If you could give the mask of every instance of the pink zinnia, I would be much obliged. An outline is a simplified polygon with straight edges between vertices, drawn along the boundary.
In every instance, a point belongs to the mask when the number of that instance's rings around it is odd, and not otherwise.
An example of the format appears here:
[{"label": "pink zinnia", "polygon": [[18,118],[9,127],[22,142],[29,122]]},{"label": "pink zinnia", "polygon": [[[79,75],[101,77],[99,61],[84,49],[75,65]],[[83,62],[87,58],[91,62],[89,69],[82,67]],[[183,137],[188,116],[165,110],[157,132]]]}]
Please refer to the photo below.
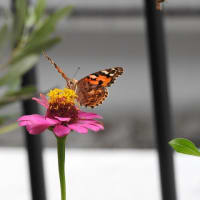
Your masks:
[{"label": "pink zinnia", "polygon": [[33,135],[39,134],[47,129],[53,130],[54,134],[59,137],[63,137],[69,134],[73,130],[82,134],[86,134],[89,129],[96,132],[104,129],[102,123],[94,119],[101,119],[102,117],[97,114],[89,112],[84,112],[80,110],[75,106],[74,102],[77,96],[73,90],[65,88],[64,90],[57,89],[51,90],[48,94],[49,100],[42,94],[40,94],[41,99],[33,98],[33,99],[46,108],[46,115],[33,114],[31,115],[24,115],[18,119],[19,126],[25,126],[28,132]]}]

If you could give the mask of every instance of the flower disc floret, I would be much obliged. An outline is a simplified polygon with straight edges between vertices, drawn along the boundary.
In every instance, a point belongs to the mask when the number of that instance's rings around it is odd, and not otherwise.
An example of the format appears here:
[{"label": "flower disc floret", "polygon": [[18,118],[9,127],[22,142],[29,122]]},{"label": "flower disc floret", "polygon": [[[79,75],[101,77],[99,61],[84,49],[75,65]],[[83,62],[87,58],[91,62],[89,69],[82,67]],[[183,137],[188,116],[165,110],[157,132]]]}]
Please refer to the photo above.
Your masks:
[{"label": "flower disc floret", "polygon": [[75,98],[76,100],[77,96],[74,90],[66,88],[65,87],[62,91],[62,89],[54,88],[56,89],[50,90],[51,91],[47,94],[49,98],[49,101],[48,99],[49,104],[59,103],[60,104],[75,103]]},{"label": "flower disc floret", "polygon": [[78,110],[75,105],[75,104],[70,103],[60,104],[56,102],[57,103],[50,104],[49,109],[48,107],[47,114],[45,114],[49,117],[61,117],[68,118],[72,119],[69,121],[73,122],[77,121],[78,117]]},{"label": "flower disc floret", "polygon": [[78,117],[78,111],[74,103],[77,96],[74,90],[73,90],[66,88],[62,89],[64,90],[58,89],[57,88],[52,90],[48,93],[49,98],[48,103],[49,101],[49,107],[47,112],[47,116],[52,117],[56,116],[59,117],[70,117],[71,119],[71,121],[76,121]]}]

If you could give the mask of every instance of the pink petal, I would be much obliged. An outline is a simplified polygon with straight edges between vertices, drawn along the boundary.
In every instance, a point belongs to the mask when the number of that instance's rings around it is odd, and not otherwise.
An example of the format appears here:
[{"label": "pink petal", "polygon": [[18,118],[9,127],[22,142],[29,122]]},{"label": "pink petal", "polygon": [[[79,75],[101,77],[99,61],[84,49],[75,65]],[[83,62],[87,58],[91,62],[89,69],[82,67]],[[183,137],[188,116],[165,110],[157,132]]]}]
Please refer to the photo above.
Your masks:
[{"label": "pink petal", "polygon": [[26,128],[29,133],[33,135],[35,135],[39,134],[47,129],[48,127],[44,125],[35,126],[29,125],[27,125]]},{"label": "pink petal", "polygon": [[30,121],[34,123],[42,122],[47,123],[54,125],[58,123],[59,121],[55,119],[52,119],[42,115],[37,114],[33,114],[31,115],[25,115],[19,118],[17,121]]},{"label": "pink petal", "polygon": [[47,99],[45,95],[41,94],[40,95],[41,98],[40,99],[33,97],[32,99],[36,101],[40,104],[46,108],[48,108],[49,104]]},{"label": "pink petal", "polygon": [[98,122],[99,121],[93,120],[79,120],[78,123],[76,123],[68,125],[68,127],[80,133],[86,133],[88,132],[88,128],[89,129],[96,132],[101,130],[105,130],[104,129],[103,125]]},{"label": "pink petal", "polygon": [[48,98],[47,100],[46,96],[41,93],[40,92],[40,96],[44,103],[48,105],[49,103],[48,102]]},{"label": "pink petal", "polygon": [[95,120],[79,120],[75,123],[83,127],[90,129],[94,131],[104,130],[104,128],[103,123],[102,125],[99,121]]},{"label": "pink petal", "polygon": [[91,112],[87,112],[79,111],[78,115],[80,119],[94,119],[95,118],[102,119],[103,117],[97,114]]},{"label": "pink petal", "polygon": [[49,127],[52,126],[53,126],[59,123],[59,121],[54,119],[51,119],[47,117],[38,114],[34,114],[32,115],[25,115],[21,117],[17,120],[19,122],[19,126],[26,126],[26,128],[30,134],[39,134]]},{"label": "pink petal", "polygon": [[[102,125],[99,124],[99,125],[94,125],[94,124],[84,124],[84,127],[90,129],[90,130],[97,132],[101,130],[104,130],[104,127]],[[100,125],[100,126],[99,126]]]},{"label": "pink petal", "polygon": [[79,124],[69,124],[68,127],[73,130],[82,134],[84,134],[88,133],[88,129],[84,127],[83,127]]},{"label": "pink petal", "polygon": [[75,123],[86,124],[90,124],[95,125],[101,127],[103,127],[104,129],[103,123],[100,122],[96,120],[91,119],[89,120],[79,120]]},{"label": "pink petal", "polygon": [[72,119],[71,118],[67,118],[54,116],[54,118],[55,118],[62,122],[68,122]]},{"label": "pink petal", "polygon": [[79,120],[75,123],[88,124],[99,124],[100,122],[96,120],[92,119],[84,120],[86,119],[81,119]]},{"label": "pink petal", "polygon": [[68,135],[70,133],[71,129],[65,126],[61,125],[56,125],[53,130],[53,132],[54,132],[56,136],[61,137]]},{"label": "pink petal", "polygon": [[21,121],[17,124],[19,124],[19,126],[26,126],[27,125],[27,121]]}]

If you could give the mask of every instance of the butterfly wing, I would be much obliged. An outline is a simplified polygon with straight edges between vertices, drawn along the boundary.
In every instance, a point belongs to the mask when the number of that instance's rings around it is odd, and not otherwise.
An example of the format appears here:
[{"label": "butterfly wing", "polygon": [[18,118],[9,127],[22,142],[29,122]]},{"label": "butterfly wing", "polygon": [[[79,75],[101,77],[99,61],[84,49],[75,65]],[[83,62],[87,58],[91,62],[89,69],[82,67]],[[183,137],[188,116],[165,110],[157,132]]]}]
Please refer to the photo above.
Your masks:
[{"label": "butterfly wing", "polygon": [[108,96],[108,92],[107,87],[111,86],[111,84],[113,84],[117,77],[123,73],[123,68],[121,67],[113,67],[115,68],[111,68],[100,71],[89,75],[78,81],[77,86],[77,90],[76,92],[78,96],[78,102],[79,102],[81,106],[95,107],[102,103],[106,98]]}]

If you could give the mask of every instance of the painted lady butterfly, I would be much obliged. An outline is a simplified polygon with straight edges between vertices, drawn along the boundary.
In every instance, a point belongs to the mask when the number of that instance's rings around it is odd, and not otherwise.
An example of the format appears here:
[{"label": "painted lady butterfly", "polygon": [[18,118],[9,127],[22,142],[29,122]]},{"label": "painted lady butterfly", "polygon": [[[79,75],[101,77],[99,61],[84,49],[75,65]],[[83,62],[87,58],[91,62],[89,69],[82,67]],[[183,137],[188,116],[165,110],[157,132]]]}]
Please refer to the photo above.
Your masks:
[{"label": "painted lady butterfly", "polygon": [[156,0],[156,8],[157,10],[161,10],[161,4],[166,0]]},{"label": "painted lady butterfly", "polygon": [[78,80],[68,78],[58,65],[45,53],[44,54],[44,55],[57,70],[62,76],[65,79],[67,83],[68,88],[75,90],[78,96],[77,100],[81,106],[86,106],[93,108],[97,106],[103,102],[106,98],[108,96],[108,92],[107,87],[112,86],[110,85],[114,83],[115,79],[123,73],[123,68],[121,67],[116,67],[107,69],[94,73],[91,74],[83,78],[78,81]]}]

